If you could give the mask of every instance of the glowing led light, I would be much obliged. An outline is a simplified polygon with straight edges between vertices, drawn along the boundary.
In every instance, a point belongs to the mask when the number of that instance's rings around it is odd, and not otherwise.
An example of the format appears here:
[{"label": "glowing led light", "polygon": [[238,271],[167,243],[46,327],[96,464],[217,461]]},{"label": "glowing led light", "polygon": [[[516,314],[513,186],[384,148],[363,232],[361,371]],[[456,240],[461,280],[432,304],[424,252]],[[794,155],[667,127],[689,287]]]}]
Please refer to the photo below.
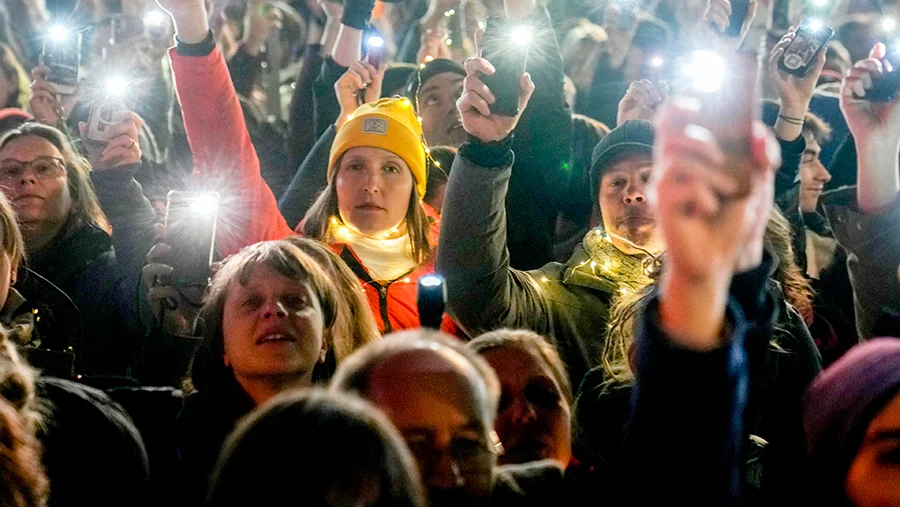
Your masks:
[{"label": "glowing led light", "polygon": [[127,80],[121,77],[112,77],[106,80],[105,85],[105,90],[108,95],[113,96],[121,96],[125,94],[128,90],[129,86]]},{"label": "glowing led light", "polygon": [[478,25],[479,29],[483,30],[487,27],[486,26],[485,22],[478,22]]},{"label": "glowing led light", "polygon": [[383,38],[379,36],[374,35],[367,38],[367,45],[371,47],[378,48],[383,47],[385,42]]},{"label": "glowing led light", "polygon": [[530,27],[526,26],[519,26],[512,31],[511,37],[511,41],[515,44],[519,46],[528,46],[531,42],[533,37],[533,33]]},{"label": "glowing led light", "polygon": [[456,13],[455,9],[450,9],[446,11],[445,10],[444,16],[446,17],[450,17],[456,14]]},{"label": "glowing led light", "polygon": [[419,283],[424,287],[435,287],[439,286],[443,283],[443,279],[441,277],[434,275],[427,275],[419,279]]},{"label": "glowing led light", "polygon": [[662,58],[660,57],[653,57],[650,63],[652,67],[658,68],[662,67],[662,66],[664,62]]},{"label": "glowing led light", "polygon": [[447,46],[451,46],[453,41],[449,38],[448,37],[445,41],[445,43]]},{"label": "glowing led light", "polygon": [[217,212],[218,204],[218,196],[215,194],[199,194],[191,204],[191,212],[197,215],[208,216],[215,214]]},{"label": "glowing led light", "polygon": [[543,283],[547,283],[549,282],[549,278],[545,277],[547,276],[542,276],[540,280]]},{"label": "glowing led light", "polygon": [[149,11],[144,15],[143,20],[144,25],[148,27],[153,27],[157,28],[161,27],[165,24],[166,20],[166,14],[161,11],[155,9]]},{"label": "glowing led light", "polygon": [[710,51],[695,51],[690,55],[688,60],[682,70],[683,75],[692,83],[692,88],[697,91],[704,93],[711,93],[720,89],[724,83],[726,67],[725,63],[721,57],[715,53]]},{"label": "glowing led light", "polygon": [[822,21],[818,19],[813,19],[808,22],[809,29],[815,32],[819,31],[824,25]]},{"label": "glowing led light", "polygon": [[881,27],[884,31],[890,32],[895,30],[897,26],[897,23],[895,19],[886,17],[882,20]]},{"label": "glowing led light", "polygon": [[434,163],[436,167],[440,168],[441,166],[440,162],[436,161]]},{"label": "glowing led light", "polygon": [[53,24],[48,29],[47,34],[50,40],[57,43],[64,42],[70,38],[71,34],[70,30],[66,27],[62,25],[58,24]]},{"label": "glowing led light", "polygon": [[[425,60],[426,62],[430,62],[434,60],[434,57],[430,55],[427,55],[425,58]],[[425,66],[426,65],[422,65],[421,68],[424,68]]]}]

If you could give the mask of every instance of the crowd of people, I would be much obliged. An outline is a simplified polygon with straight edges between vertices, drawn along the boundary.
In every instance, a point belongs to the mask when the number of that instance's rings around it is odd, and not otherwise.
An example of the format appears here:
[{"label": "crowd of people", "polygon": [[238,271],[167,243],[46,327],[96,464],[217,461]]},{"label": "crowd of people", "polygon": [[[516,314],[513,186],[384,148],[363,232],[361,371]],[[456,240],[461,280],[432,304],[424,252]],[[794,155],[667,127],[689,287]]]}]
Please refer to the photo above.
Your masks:
[{"label": "crowd of people", "polygon": [[900,2],[856,0],[3,0],[0,4],[0,381],[0,505],[14,507],[85,505],[280,505],[424,507],[589,505],[900,506],[900,99]]}]

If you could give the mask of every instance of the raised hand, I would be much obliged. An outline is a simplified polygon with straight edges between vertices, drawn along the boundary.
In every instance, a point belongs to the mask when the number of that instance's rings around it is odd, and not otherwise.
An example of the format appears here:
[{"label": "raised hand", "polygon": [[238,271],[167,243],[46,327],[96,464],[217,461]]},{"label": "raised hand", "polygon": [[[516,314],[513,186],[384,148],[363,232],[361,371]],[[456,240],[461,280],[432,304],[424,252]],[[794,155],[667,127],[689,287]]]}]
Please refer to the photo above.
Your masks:
[{"label": "raised hand", "polygon": [[[146,256],[146,263],[142,270],[142,284],[144,288],[144,295],[148,302],[157,321],[167,333],[181,335],[193,335],[205,291],[197,287],[179,288],[170,284],[169,279],[175,269],[164,263],[164,259],[171,251],[171,247],[165,243],[159,242],[153,246]],[[165,233],[165,227],[159,223],[157,227],[157,235],[163,237]]]},{"label": "raised hand", "polygon": [[195,44],[203,41],[208,35],[210,28],[207,11],[204,0],[155,0],[161,8],[172,16],[177,38],[184,43]]},{"label": "raised hand", "polygon": [[468,134],[486,143],[501,141],[509,136],[516,126],[522,113],[526,108],[534,89],[534,85],[529,74],[524,73],[519,84],[519,114],[515,116],[494,115],[491,111],[489,106],[495,102],[495,97],[489,88],[480,80],[480,74],[493,75],[496,69],[486,59],[474,57],[466,60],[465,67],[467,72],[461,97],[457,101],[457,108],[460,115],[462,125]]},{"label": "raised hand", "polygon": [[667,84],[662,81],[655,84],[648,80],[641,80],[632,82],[623,98],[619,103],[617,117],[617,124],[620,125],[629,120],[638,119],[652,120],[657,110],[665,101],[668,97],[669,90]]},{"label": "raised hand", "polygon": [[341,108],[341,113],[336,125],[337,129],[345,122],[348,115],[353,113],[359,105],[360,94],[366,104],[377,101],[381,97],[382,86],[386,65],[377,68],[365,61],[359,61],[353,63],[340,79],[334,85],[338,101]]},{"label": "raised hand", "polygon": [[54,86],[47,81],[49,75],[50,69],[45,66],[41,65],[32,69],[31,75],[33,80],[31,84],[31,93],[29,101],[29,107],[36,120],[47,125],[56,126],[64,116],[64,111],[62,106],[58,99],[58,95]]},{"label": "raised hand", "polygon": [[[784,71],[779,67],[779,63],[784,53],[796,37],[795,28],[791,27],[787,34],[774,46],[769,58],[769,77],[777,91],[781,102],[779,115],[802,121],[806,114],[816,86],[826,60],[826,54],[824,49],[817,54],[814,64],[807,75],[803,77],[798,77]],[[796,139],[802,133],[802,126],[798,122],[782,121],[780,117],[775,129],[779,138],[788,141]]]},{"label": "raised hand", "polygon": [[[689,101],[679,100],[664,107],[659,119],[653,171],[649,194],[666,247],[666,253],[661,290],[665,296],[661,310],[670,332],[683,338],[690,347],[704,349],[718,346],[729,284],[734,273],[757,266],[761,260],[765,225],[771,210],[775,170],[780,164],[780,153],[777,142],[761,123],[755,125],[751,142],[752,156],[745,168],[726,167],[726,158],[712,132],[697,125],[699,106]],[[749,171],[750,191],[742,190],[740,171]]]},{"label": "raised hand", "polygon": [[140,163],[142,156],[142,152],[139,141],[139,134],[144,122],[136,113],[127,112],[122,114],[122,120],[112,128],[109,143],[97,143],[87,139],[88,125],[84,122],[79,122],[79,128],[82,140],[88,152],[90,162],[94,170],[102,170]]}]

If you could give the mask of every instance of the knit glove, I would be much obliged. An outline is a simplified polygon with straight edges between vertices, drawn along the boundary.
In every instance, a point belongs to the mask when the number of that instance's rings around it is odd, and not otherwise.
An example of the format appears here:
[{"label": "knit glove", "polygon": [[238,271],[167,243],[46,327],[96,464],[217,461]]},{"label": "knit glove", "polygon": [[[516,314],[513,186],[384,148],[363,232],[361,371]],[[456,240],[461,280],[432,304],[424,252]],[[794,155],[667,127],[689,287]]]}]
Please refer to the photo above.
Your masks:
[{"label": "knit glove", "polygon": [[341,21],[342,24],[356,29],[363,30],[367,27],[373,10],[375,5],[375,0],[344,0]]}]

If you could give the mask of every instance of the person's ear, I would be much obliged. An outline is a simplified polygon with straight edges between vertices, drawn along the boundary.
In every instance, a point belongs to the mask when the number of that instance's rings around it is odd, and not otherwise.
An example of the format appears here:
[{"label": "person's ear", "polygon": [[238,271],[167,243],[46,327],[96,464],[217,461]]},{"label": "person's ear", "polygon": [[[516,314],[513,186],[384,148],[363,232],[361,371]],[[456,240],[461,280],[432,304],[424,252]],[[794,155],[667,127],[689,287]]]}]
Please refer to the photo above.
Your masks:
[{"label": "person's ear", "polygon": [[323,340],[318,362],[320,363],[324,363],[325,362],[328,350],[328,344],[327,340]]}]

